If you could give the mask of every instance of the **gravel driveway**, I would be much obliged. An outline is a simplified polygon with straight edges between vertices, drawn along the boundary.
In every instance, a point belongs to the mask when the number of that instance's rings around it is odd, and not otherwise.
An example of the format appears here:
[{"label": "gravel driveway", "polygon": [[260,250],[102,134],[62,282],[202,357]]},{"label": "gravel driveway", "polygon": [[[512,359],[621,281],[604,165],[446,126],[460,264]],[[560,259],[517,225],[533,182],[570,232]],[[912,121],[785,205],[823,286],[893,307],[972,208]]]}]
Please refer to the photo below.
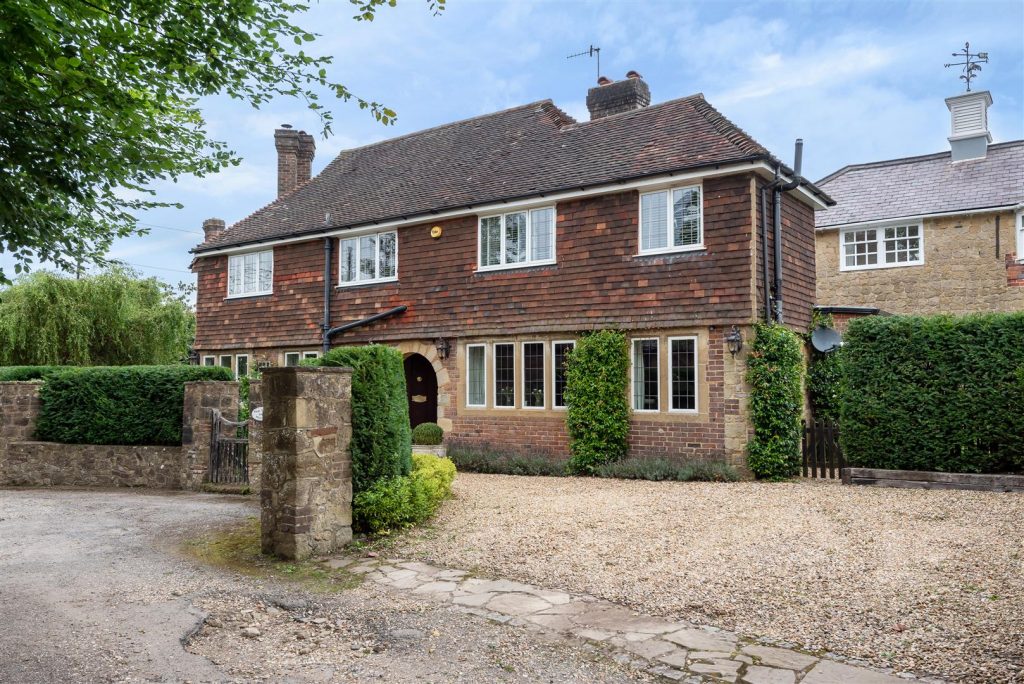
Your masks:
[{"label": "gravel driveway", "polygon": [[828,482],[706,484],[460,474],[455,485],[456,498],[445,505],[433,528],[409,533],[396,544],[395,553],[455,567],[472,568],[545,586],[592,594],[655,614],[708,624],[813,650],[826,650],[896,669],[966,681],[1024,681],[1024,495],[953,491],[900,490],[842,486]]},{"label": "gravel driveway", "polygon": [[368,583],[336,593],[312,593],[291,582],[242,575],[205,566],[181,554],[182,542],[225,526],[242,527],[259,510],[253,500],[209,495],[128,491],[0,490],[0,682],[303,682],[320,681],[343,682],[631,682],[649,677],[616,664],[594,650],[534,631],[494,624],[441,605]]}]

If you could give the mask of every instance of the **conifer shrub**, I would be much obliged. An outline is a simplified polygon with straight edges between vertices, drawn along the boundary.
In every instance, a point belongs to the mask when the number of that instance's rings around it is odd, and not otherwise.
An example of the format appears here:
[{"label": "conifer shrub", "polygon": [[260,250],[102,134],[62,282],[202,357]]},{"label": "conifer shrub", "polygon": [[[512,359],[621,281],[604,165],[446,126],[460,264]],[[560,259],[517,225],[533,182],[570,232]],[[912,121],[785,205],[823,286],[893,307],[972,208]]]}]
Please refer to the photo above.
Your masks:
[{"label": "conifer shrub", "polygon": [[747,380],[751,387],[750,408],[755,437],[748,443],[748,465],[757,478],[772,480],[781,480],[798,475],[801,462],[801,443],[803,400],[802,380],[804,361],[801,341],[798,335],[782,325],[774,324],[758,324],[748,361]]},{"label": "conifer shrub", "polygon": [[602,330],[588,333],[580,337],[567,361],[565,398],[567,406],[566,421],[572,456],[569,462],[569,469],[575,473],[588,474],[601,465],[619,460],[626,455],[628,448],[630,409],[628,397],[629,350],[625,333],[615,330]]},{"label": "conifer shrub", "polygon": [[337,347],[310,365],[351,367],[353,371],[352,380],[352,435],[350,448],[353,477],[353,489],[355,493],[366,491],[379,480],[404,476],[410,473],[412,465],[411,437],[403,360],[400,351],[384,345]]}]

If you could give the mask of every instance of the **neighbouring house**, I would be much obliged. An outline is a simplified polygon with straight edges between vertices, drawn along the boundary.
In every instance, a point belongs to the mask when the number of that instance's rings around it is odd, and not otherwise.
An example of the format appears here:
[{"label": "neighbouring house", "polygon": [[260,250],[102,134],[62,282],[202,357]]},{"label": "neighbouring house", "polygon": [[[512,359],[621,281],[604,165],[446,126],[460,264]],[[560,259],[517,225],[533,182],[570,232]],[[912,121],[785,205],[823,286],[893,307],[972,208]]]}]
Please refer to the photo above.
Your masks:
[{"label": "neighbouring house", "polygon": [[836,201],[836,205],[816,214],[817,302],[841,320],[876,311],[903,314],[967,313],[1024,310],[1024,140],[993,144],[988,124],[988,109],[993,99],[988,91],[965,93],[945,100],[951,115],[950,151],[929,155],[846,166],[816,183]]},{"label": "neighbouring house", "polygon": [[[201,363],[229,365],[242,374],[264,365],[292,365],[339,345],[384,343],[405,353],[411,422],[437,421],[450,442],[556,456],[567,455],[564,361],[584,331],[612,327],[628,332],[631,358],[631,454],[682,459],[724,459],[741,465],[749,430],[744,378],[746,348],[732,355],[726,337],[752,339],[752,326],[773,305],[795,329],[808,327],[814,292],[814,212],[831,201],[718,112],[700,94],[651,105],[649,86],[633,71],[622,81],[603,79],[587,93],[590,121],[578,122],[546,100],[421,131],[343,152],[312,179],[313,137],[290,128],[277,129],[278,199],[228,228],[219,219],[205,222],[206,240],[194,249],[198,287],[196,344]],[[772,194],[779,195],[780,269],[776,280],[774,230],[760,234],[773,220]],[[762,193],[776,178],[783,189]]]}]

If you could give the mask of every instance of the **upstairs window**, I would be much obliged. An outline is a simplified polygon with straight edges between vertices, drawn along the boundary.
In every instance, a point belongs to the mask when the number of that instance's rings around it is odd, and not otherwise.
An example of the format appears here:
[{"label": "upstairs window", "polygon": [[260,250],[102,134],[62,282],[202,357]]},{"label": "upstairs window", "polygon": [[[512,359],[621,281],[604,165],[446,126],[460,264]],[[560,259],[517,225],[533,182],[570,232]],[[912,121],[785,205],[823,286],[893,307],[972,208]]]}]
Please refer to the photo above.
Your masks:
[{"label": "upstairs window", "polygon": [[918,224],[912,224],[848,230],[841,233],[841,270],[854,270],[915,265],[923,264],[922,227]]},{"label": "upstairs window", "polygon": [[230,256],[228,260],[228,297],[238,297],[271,294],[273,284],[273,249],[257,252]]},{"label": "upstairs window", "polygon": [[478,240],[479,246],[478,263],[480,269],[495,269],[551,263],[555,262],[555,209],[551,207],[528,210],[480,218]]},{"label": "upstairs window", "polygon": [[699,249],[703,247],[702,206],[701,186],[691,186],[641,194],[640,199],[640,254],[659,253]]},{"label": "upstairs window", "polygon": [[397,279],[397,231],[391,231],[340,240],[339,245],[339,278],[341,286],[378,282],[393,281]]}]

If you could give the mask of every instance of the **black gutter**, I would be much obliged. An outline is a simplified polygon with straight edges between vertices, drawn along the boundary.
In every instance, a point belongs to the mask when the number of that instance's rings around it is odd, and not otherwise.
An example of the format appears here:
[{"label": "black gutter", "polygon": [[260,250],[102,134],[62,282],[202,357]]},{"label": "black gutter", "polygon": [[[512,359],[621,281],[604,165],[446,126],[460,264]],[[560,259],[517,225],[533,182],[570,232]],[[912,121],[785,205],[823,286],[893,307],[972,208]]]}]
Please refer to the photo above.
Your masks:
[{"label": "black gutter", "polygon": [[330,338],[335,335],[379,321],[403,313],[408,309],[407,305],[402,305],[363,319],[352,322],[333,328],[324,331],[324,346],[325,350],[329,348],[330,342]]},{"label": "black gutter", "polygon": [[[614,178],[587,186],[570,186],[503,198],[483,200],[475,203],[436,208],[412,215],[387,217],[352,225],[325,226],[318,230],[303,231],[291,233],[283,238],[281,236],[248,242],[211,246],[206,250],[197,251],[194,247],[189,253],[200,255],[205,251],[252,246],[281,239],[307,237],[312,238],[330,231],[345,230],[356,230],[394,221],[412,222],[421,219],[425,221],[442,212],[461,210],[471,211],[483,204],[505,203],[543,197],[553,194],[591,189],[605,185],[622,184],[653,177],[662,176],[671,177],[676,174],[702,169],[712,169],[727,165],[750,163],[761,161],[772,163],[784,174],[791,175],[790,169],[769,154],[756,154],[733,159],[674,168],[670,170],[657,171],[633,176]],[[835,205],[834,200],[813,184],[801,178],[799,185],[811,188],[814,194],[826,204]]]},{"label": "black gutter", "polygon": [[324,299],[323,304],[323,320],[322,324],[323,340],[322,351],[324,355],[329,351],[330,345],[329,337],[330,323],[331,281],[330,275],[334,240],[330,237],[324,237],[324,262],[323,279],[324,281],[323,292]]}]

